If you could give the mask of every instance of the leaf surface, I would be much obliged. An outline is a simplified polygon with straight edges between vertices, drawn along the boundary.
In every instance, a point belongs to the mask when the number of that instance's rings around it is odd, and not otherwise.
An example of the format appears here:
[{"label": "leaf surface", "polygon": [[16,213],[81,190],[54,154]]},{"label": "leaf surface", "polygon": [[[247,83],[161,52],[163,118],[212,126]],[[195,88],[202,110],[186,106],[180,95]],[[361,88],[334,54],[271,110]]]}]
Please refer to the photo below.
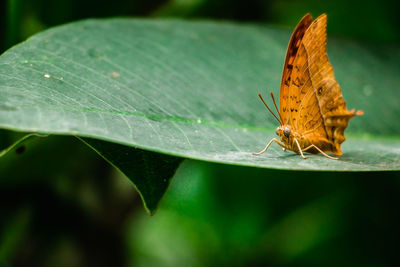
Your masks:
[{"label": "leaf surface", "polygon": [[[276,124],[257,97],[258,91],[266,95],[270,89],[278,96],[283,61],[290,31],[271,27],[202,21],[124,19],[107,19],[82,21],[54,28],[38,34],[0,56],[0,127],[13,130],[89,137],[168,155],[223,163],[270,168],[301,170],[365,171],[374,170],[400,170],[400,110],[398,102],[400,98],[400,48],[373,46],[328,37],[328,53],[349,108],[362,109],[366,115],[352,119],[346,134],[349,138],[343,145],[344,156],[338,161],[326,159],[320,155],[311,155],[306,161],[291,152],[284,152],[276,146],[257,158],[250,153],[261,150],[274,135]],[[118,167],[118,160],[107,159]],[[113,153],[105,153],[111,157],[119,157]]]}]

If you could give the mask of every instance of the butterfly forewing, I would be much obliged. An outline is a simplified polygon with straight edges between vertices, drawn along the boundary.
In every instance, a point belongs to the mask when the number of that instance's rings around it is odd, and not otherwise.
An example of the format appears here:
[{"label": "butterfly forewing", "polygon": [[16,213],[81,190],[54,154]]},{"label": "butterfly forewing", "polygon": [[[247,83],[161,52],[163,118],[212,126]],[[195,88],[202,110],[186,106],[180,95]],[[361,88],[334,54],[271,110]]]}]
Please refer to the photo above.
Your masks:
[{"label": "butterfly forewing", "polygon": [[294,64],[300,48],[305,32],[312,22],[312,18],[310,14],[306,14],[301,20],[296,27],[290,39],[283,68],[280,92],[280,105],[279,109],[284,123],[287,124],[289,123],[290,107],[294,108],[294,106],[291,106],[289,92],[289,88],[293,82],[293,75],[296,71],[294,68]]},{"label": "butterfly forewing", "polygon": [[[326,50],[326,15],[323,14],[311,23],[305,33],[301,43],[295,60],[294,69],[298,71],[293,72],[293,80],[298,82],[293,82],[289,88],[289,104],[296,107],[294,111],[290,108],[289,121],[295,130],[314,143],[318,143],[321,147],[323,142],[329,142],[329,138],[325,127],[324,118],[321,109],[320,101],[318,97],[318,87],[324,78],[333,78],[333,71],[328,61]],[[328,148],[331,151],[330,143],[323,146]]]}]

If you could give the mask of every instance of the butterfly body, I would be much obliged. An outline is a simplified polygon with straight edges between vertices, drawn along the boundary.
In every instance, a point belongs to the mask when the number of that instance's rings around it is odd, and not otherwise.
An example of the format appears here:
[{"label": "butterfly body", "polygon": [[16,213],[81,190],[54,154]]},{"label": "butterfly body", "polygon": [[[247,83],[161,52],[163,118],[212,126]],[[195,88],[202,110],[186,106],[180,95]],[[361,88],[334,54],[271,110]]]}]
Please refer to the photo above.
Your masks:
[{"label": "butterfly body", "polygon": [[338,159],[327,155],[326,151],[338,156],[342,155],[341,144],[345,141],[344,132],[350,119],[355,116],[362,115],[362,111],[347,110],[340,87],[334,76],[332,67],[329,62],[326,50],[326,33],[327,15],[323,14],[313,21],[310,14],[306,14],[296,27],[290,39],[283,70],[280,92],[279,110],[271,93],[279,118],[271,111],[260,95],[261,99],[280,124],[275,133],[280,137],[280,142],[276,139],[271,140],[264,150],[253,154],[258,155],[266,151],[271,143],[275,142],[284,148],[300,154],[304,157],[303,152],[320,153],[329,158]]},{"label": "butterfly body", "polygon": [[[276,130],[276,134],[278,135],[281,141],[285,146],[284,148],[288,150],[294,151],[295,153],[300,154],[300,149],[304,150],[306,148],[314,144],[320,148],[324,151],[331,151],[329,150],[331,143],[327,140],[312,140],[309,136],[303,135],[291,129],[290,125],[279,126]],[[319,151],[314,148],[309,148],[306,152],[313,153],[319,153]],[[299,147],[297,144],[298,141]]]}]

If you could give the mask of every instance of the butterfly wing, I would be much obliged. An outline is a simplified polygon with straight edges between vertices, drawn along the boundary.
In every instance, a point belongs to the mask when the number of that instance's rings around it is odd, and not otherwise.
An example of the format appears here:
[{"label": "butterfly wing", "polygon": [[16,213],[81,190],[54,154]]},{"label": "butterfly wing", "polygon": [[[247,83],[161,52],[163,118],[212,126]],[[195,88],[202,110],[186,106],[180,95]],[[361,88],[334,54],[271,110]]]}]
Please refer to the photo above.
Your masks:
[{"label": "butterfly wing", "polygon": [[306,14],[300,21],[297,25],[291,36],[287,50],[286,56],[283,68],[282,78],[281,82],[279,107],[281,116],[284,124],[291,124],[292,118],[290,114],[290,107],[294,108],[294,106],[291,102],[295,93],[293,87],[293,78],[298,76],[297,71],[293,66],[301,65],[299,61],[303,61],[306,59],[303,57],[299,57],[299,49],[304,51],[304,48],[301,48],[302,40],[304,36],[306,31],[312,22],[312,18],[310,14]]},{"label": "butterfly wing", "polygon": [[340,144],[345,140],[344,135],[344,131],[348,124],[349,119],[360,114],[347,110],[345,102],[339,85],[335,79],[332,66],[329,62],[326,49],[326,44],[327,38],[326,33],[327,17],[325,13],[315,19],[307,29],[300,43],[293,65],[293,70],[290,77],[291,83],[287,89],[287,93],[288,99],[286,109],[289,109],[287,117],[287,121],[296,131],[304,136],[312,143],[325,151],[330,151],[336,155],[342,155]]}]

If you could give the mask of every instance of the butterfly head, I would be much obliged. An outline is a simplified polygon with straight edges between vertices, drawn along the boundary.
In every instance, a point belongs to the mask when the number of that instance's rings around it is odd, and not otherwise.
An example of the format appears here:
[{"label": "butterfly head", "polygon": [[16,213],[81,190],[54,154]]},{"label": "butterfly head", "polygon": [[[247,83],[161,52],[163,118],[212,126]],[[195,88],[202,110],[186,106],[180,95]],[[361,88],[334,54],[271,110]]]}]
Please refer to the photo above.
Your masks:
[{"label": "butterfly head", "polygon": [[289,139],[290,137],[292,132],[290,126],[286,125],[282,125],[276,128],[276,134],[282,139],[280,140]]}]

